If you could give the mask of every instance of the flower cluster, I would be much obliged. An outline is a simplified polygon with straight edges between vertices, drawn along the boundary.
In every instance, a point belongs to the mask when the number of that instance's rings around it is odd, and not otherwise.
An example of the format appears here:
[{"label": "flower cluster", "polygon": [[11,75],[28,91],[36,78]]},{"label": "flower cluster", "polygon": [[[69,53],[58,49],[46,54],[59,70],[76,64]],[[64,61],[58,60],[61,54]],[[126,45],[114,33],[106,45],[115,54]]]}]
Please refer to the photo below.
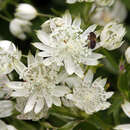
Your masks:
[{"label": "flower cluster", "polygon": [[[6,53],[5,57],[8,58],[8,61],[3,69],[6,70],[4,74],[10,73],[13,69],[18,73],[19,77],[22,81],[9,81],[5,83],[11,91],[11,97],[16,97],[16,109],[22,114],[18,115],[18,119],[38,120],[44,117],[48,117],[48,109],[52,107],[53,104],[60,107],[63,103],[66,107],[68,103],[64,100],[69,100],[70,104],[86,112],[86,114],[90,115],[101,110],[104,110],[110,107],[110,103],[106,101],[113,95],[113,92],[106,92],[104,88],[106,83],[106,79],[97,78],[92,84],[94,75],[92,70],[88,70],[87,74],[84,76],[85,70],[85,66],[95,66],[99,64],[100,59],[104,58],[102,54],[95,52],[99,48],[105,48],[108,50],[113,50],[118,48],[123,44],[122,40],[125,33],[125,29],[122,25],[115,22],[111,22],[102,27],[95,24],[90,26],[84,30],[80,27],[81,25],[81,19],[78,15],[76,18],[72,19],[71,14],[67,10],[63,16],[64,17],[56,17],[46,21],[46,22],[41,25],[41,29],[36,32],[37,36],[41,42],[32,43],[35,47],[43,51],[37,52],[34,57],[30,52],[27,57],[27,66],[23,64],[20,60],[19,52],[16,49],[13,43],[5,41],[1,41],[1,43],[6,44],[7,43],[6,49],[8,49],[8,54],[4,45],[1,51],[2,56]],[[29,18],[28,14],[22,16],[23,19],[27,17]],[[25,36],[21,33],[19,33],[20,38]],[[16,13],[17,17],[21,16],[20,13]],[[30,19],[34,18],[30,13]],[[8,70],[10,66],[12,69]],[[19,29],[15,28],[17,31]]]},{"label": "flower cluster", "polygon": [[[42,118],[48,118],[48,112],[53,106],[57,106],[56,108],[63,106],[72,107],[79,111],[83,111],[90,116],[95,113],[104,110],[108,109],[112,104],[107,100],[111,98],[114,93],[113,91],[107,92],[107,84],[106,86],[107,79],[95,76],[94,75],[95,70],[99,67],[102,60],[106,58],[100,50],[111,51],[121,47],[122,44],[124,43],[123,38],[126,32],[126,31],[123,25],[119,23],[125,19],[125,16],[117,21],[115,17],[110,15],[110,20],[102,22],[98,21],[102,17],[98,17],[97,21],[93,22],[93,19],[97,18],[98,12],[101,9],[105,9],[105,13],[111,14],[110,8],[105,6],[111,6],[115,0],[67,0],[67,3],[83,2],[93,2],[92,6],[97,6],[99,7],[95,10],[97,14],[93,15],[88,23],[89,24],[82,29],[82,20],[79,15],[73,18],[68,9],[63,16],[59,17],[53,17],[46,21],[42,24],[40,29],[36,31],[36,35],[39,41],[34,42],[35,40],[31,43],[33,50],[29,51],[28,55],[21,54],[15,46],[11,41],[4,40],[0,41],[0,118],[7,117],[11,115],[14,108],[20,113],[17,117],[18,119],[27,120],[39,120]],[[31,21],[38,16],[38,13],[34,7],[28,4],[23,3],[18,6],[15,13],[15,17],[10,23],[10,30],[13,35],[18,38],[22,40],[26,39],[26,33],[31,32]],[[16,130],[13,126],[7,125],[0,119],[0,126],[3,129],[11,130]],[[126,101],[122,106],[122,108],[127,115],[129,115],[128,106],[130,105]],[[130,63],[130,48],[128,48],[125,53],[126,58],[128,63]],[[117,10],[115,11],[116,5],[119,1],[111,8],[117,15]],[[17,73],[18,79],[10,78],[15,73]],[[12,96],[16,105],[14,106],[13,102],[8,99]],[[100,13],[99,12],[100,16],[105,15]],[[91,21],[96,24],[90,24]],[[117,126],[115,129],[119,127]]]}]

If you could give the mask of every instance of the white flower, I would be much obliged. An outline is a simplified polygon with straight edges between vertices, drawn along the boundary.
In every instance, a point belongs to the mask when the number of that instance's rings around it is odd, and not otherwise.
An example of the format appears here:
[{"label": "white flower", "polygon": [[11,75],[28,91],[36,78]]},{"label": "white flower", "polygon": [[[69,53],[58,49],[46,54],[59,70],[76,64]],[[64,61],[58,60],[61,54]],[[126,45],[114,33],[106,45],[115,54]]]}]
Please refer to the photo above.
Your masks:
[{"label": "white flower", "polygon": [[1,119],[0,121],[0,130],[17,130],[14,126],[5,124]]},{"label": "white flower", "polygon": [[130,48],[129,46],[125,52],[125,57],[128,63],[130,64]]},{"label": "white flower", "polygon": [[19,4],[16,10],[15,16],[21,19],[27,20],[31,20],[35,18],[37,15],[38,14],[36,9],[31,5],[30,4],[22,3],[23,4]]},{"label": "white flower", "polygon": [[119,22],[119,23],[124,21],[127,15],[127,10],[124,4],[119,0],[117,0],[114,5],[110,8],[111,7],[102,7],[96,8],[96,10],[92,17],[91,16],[91,21],[96,24],[103,25],[103,26],[110,22],[110,21],[114,20]]},{"label": "white flower", "polygon": [[7,85],[8,87],[13,89],[14,91],[11,95],[11,96],[19,98],[20,97],[24,97],[28,99],[24,108],[24,114],[25,114],[32,111],[37,114],[41,112],[45,107],[46,103],[48,108],[50,108],[52,105],[53,104],[57,106],[61,106],[61,102],[60,97],[63,97],[70,92],[69,88],[62,84],[61,83],[67,76],[67,74],[63,72],[60,72],[59,74],[59,67],[58,67],[54,65],[46,67],[46,66],[42,64],[42,58],[41,58],[36,55],[35,58],[30,54],[28,56],[28,67],[27,67],[21,62],[17,61],[14,63],[16,71],[17,71],[20,76],[24,81],[25,82],[11,82],[7,83]]},{"label": "white flower", "polygon": [[0,118],[4,118],[9,116],[12,115],[13,108],[13,104],[12,101],[6,100],[0,100]]},{"label": "white flower", "polygon": [[122,24],[118,24],[115,22],[111,22],[106,25],[101,33],[101,36],[100,36],[102,47],[103,47],[109,50],[113,50],[119,48],[123,43],[123,41],[122,40],[126,32],[126,31]]},{"label": "white flower", "polygon": [[[107,103],[107,99],[111,97],[113,94],[113,92],[105,92],[104,87],[106,83],[106,79],[97,78],[92,84],[93,78],[93,72],[90,70],[89,69],[86,75],[81,83],[78,80],[78,84],[76,88],[75,84],[74,82],[73,89],[73,94],[69,94],[65,97],[67,97],[67,99],[72,100],[75,105],[76,106],[82,110],[84,110],[88,115],[92,114],[101,110],[104,110],[110,107],[111,104],[108,101]],[[73,84],[73,82],[70,83]]]},{"label": "white flower", "polygon": [[17,50],[15,46],[11,41],[3,40],[1,41],[0,42],[0,74],[6,74],[10,73],[13,69],[14,68],[13,63],[13,58],[20,59],[20,54]]},{"label": "white flower", "polygon": [[59,66],[63,66],[64,65],[67,72],[70,75],[74,73],[78,75],[79,77],[83,77],[83,72],[81,67],[80,66],[81,63],[87,65],[97,65],[98,63],[98,59],[102,58],[103,56],[100,54],[94,53],[92,49],[90,48],[88,48],[88,41],[89,43],[88,37],[90,32],[94,32],[97,26],[95,25],[90,26],[90,27],[83,32],[80,28],[81,21],[80,17],[76,17],[72,23],[72,19],[70,14],[67,10],[65,14],[63,17],[64,18],[54,18],[45,22],[42,26],[42,30],[37,31],[37,36],[40,40],[43,43],[34,43],[33,45],[39,49],[44,51],[39,53],[39,56],[47,58],[44,60],[44,64],[47,65],[51,65],[49,64],[55,63]]},{"label": "white flower", "polygon": [[130,130],[130,124],[122,124],[124,125],[119,125],[114,128],[116,130]]},{"label": "white flower", "polygon": [[10,31],[12,34],[13,35],[18,38],[22,40],[26,39],[26,34],[24,33],[28,33],[31,32],[31,27],[30,26],[32,25],[30,21],[29,23],[29,21],[16,18],[14,19],[10,22],[10,27],[9,25]]}]

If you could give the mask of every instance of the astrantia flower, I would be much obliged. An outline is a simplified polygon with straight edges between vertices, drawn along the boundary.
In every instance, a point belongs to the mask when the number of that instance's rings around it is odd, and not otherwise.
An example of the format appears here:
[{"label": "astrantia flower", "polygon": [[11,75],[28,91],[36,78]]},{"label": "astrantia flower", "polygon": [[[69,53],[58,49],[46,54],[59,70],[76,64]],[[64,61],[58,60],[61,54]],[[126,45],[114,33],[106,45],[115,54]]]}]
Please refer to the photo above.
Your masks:
[{"label": "astrantia flower", "polygon": [[129,46],[125,52],[125,56],[128,63],[130,64],[130,48]]},{"label": "astrantia flower", "polygon": [[[88,115],[92,114],[101,110],[104,110],[110,107],[110,103],[106,101],[108,100],[106,99],[109,99],[113,94],[113,92],[106,92],[104,89],[104,87],[106,83],[106,79],[97,78],[94,82],[92,82],[93,78],[93,72],[90,70],[89,69],[85,77],[84,76],[84,80],[79,82],[79,80],[77,86],[75,86],[75,82],[73,82],[70,83],[72,84],[74,83],[73,88],[73,94],[69,94],[65,97],[67,97],[67,99],[72,100],[75,105],[76,106],[82,110],[84,110]],[[76,79],[75,80],[76,82]]]},{"label": "astrantia flower", "polygon": [[100,54],[94,53],[92,49],[90,48],[88,48],[88,41],[89,43],[88,37],[90,32],[94,32],[96,28],[96,25],[93,25],[83,32],[84,31],[80,29],[81,19],[78,17],[73,20],[73,22],[70,14],[67,10],[65,14],[63,17],[64,18],[54,18],[45,22],[42,26],[42,30],[37,31],[37,35],[40,40],[43,43],[34,43],[33,45],[39,49],[44,51],[39,53],[39,56],[44,57],[45,57],[44,62],[45,65],[51,65],[49,64],[55,63],[59,66],[63,66],[64,65],[67,72],[70,75],[74,73],[78,75],[79,77],[83,77],[83,72],[80,66],[81,63],[87,65],[97,65],[98,63],[98,59],[102,58],[103,56]]},{"label": "astrantia flower", "polygon": [[119,23],[124,21],[127,15],[127,10],[124,4],[119,0],[117,0],[114,5],[110,8],[111,7],[100,7],[96,8],[95,13],[92,15],[91,20],[93,23],[98,24],[103,26],[107,24],[111,21],[114,20],[119,22]]},{"label": "astrantia flower", "polygon": [[24,3],[20,4],[19,4],[16,10],[15,16],[21,19],[27,20],[31,20],[35,18],[37,15],[38,14],[36,10],[32,5]]},{"label": "astrantia flower", "polygon": [[119,48],[123,43],[123,41],[122,40],[126,32],[126,31],[122,24],[118,24],[115,22],[111,22],[106,25],[101,33],[100,37],[102,46],[103,47],[109,50],[113,50]]},{"label": "astrantia flower", "polygon": [[26,39],[26,34],[24,33],[28,33],[31,32],[31,27],[30,26],[32,25],[30,21],[29,23],[29,21],[16,18],[14,19],[10,22],[10,27],[9,25],[10,31],[12,34],[13,35],[18,38],[22,40]]},{"label": "astrantia flower", "polygon": [[59,67],[58,67],[54,65],[46,67],[46,66],[42,64],[42,58],[41,58],[36,55],[35,58],[30,54],[28,56],[28,67],[27,67],[21,62],[17,61],[13,64],[17,67],[15,68],[17,72],[24,81],[25,82],[11,82],[7,83],[8,87],[13,89],[14,91],[11,96],[19,98],[20,97],[24,97],[27,99],[26,104],[23,111],[24,113],[25,114],[32,111],[36,114],[38,114],[47,106],[45,106],[46,104],[49,109],[52,105],[53,104],[57,106],[61,106],[61,102],[60,97],[62,97],[69,93],[70,91],[68,87],[61,83],[67,76],[67,74],[63,72],[60,72],[59,74]]},{"label": "astrantia flower", "polygon": [[20,54],[17,50],[15,46],[11,41],[3,40],[4,41],[0,41],[0,74],[7,74],[11,72],[14,68],[13,64],[13,60],[14,58],[19,59],[20,58]]},{"label": "astrantia flower", "polygon": [[14,126],[10,125],[8,125],[1,120],[0,121],[0,130],[17,130]]}]

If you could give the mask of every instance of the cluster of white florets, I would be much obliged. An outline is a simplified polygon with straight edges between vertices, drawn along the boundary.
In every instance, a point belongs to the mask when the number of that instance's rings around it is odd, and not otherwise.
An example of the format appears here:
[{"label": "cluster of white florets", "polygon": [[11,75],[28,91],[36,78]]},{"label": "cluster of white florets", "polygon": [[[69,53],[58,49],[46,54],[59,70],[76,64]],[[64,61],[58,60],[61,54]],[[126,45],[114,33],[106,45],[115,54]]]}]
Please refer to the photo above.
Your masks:
[{"label": "cluster of white florets", "polygon": [[[93,79],[94,73],[90,68],[85,76],[86,69],[85,71],[86,66],[97,66],[99,63],[101,58],[104,58],[102,54],[94,52],[99,48],[104,48],[108,50],[113,50],[118,48],[124,43],[122,41],[126,31],[122,24],[118,24],[117,22],[111,22],[99,28],[97,24],[90,25],[85,31],[81,27],[81,19],[78,15],[76,18],[72,19],[71,14],[67,10],[63,16],[64,17],[56,17],[49,20],[42,24],[41,29],[36,32],[37,36],[41,42],[37,42],[33,43],[35,47],[43,51],[36,53],[35,57],[30,53],[28,54],[27,59],[27,67],[20,61],[20,52],[16,48],[12,42],[8,41],[0,41],[0,72],[5,75],[5,74],[9,74],[13,69],[18,73],[21,80],[23,81],[7,81],[4,83],[8,86],[10,95],[11,97],[15,97],[17,101],[16,105],[16,109],[22,114],[17,117],[20,119],[28,119],[37,120],[43,117],[46,117],[48,109],[52,107],[53,104],[60,107],[63,104],[61,99],[65,99],[70,101],[72,105],[84,111],[89,115],[99,111],[109,108],[111,104],[107,101],[113,94],[113,92],[106,92],[104,88],[106,84],[106,79],[97,78],[93,83]],[[15,19],[11,21],[10,25],[10,29],[13,35],[21,39],[25,39],[26,37],[25,32],[30,32],[30,20],[36,17],[38,13],[32,6],[24,4],[20,4],[16,10]],[[95,2],[101,6],[112,5],[115,0],[83,0],[89,2]],[[10,101],[10,108],[5,115],[10,115],[12,110],[12,105]],[[129,54],[129,50],[127,50],[126,54],[128,62],[130,61]],[[72,3],[77,1],[68,0],[67,2]],[[9,101],[0,101],[2,103]],[[81,0],[77,2],[83,2]],[[92,36],[95,39],[91,39]],[[0,110],[1,113],[1,107]]]}]

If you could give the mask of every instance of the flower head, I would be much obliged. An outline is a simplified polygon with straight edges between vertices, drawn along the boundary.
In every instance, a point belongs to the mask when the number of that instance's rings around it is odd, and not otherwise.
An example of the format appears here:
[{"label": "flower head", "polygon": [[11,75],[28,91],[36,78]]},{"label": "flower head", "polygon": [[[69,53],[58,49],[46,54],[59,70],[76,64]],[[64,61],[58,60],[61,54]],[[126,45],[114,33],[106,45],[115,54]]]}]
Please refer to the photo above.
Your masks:
[{"label": "flower head", "polygon": [[20,76],[24,81],[25,82],[11,82],[7,83],[7,85],[8,87],[13,89],[14,91],[11,96],[19,98],[20,97],[24,97],[27,99],[26,104],[23,111],[24,113],[25,114],[32,111],[36,114],[39,114],[45,107],[49,108],[54,104],[57,106],[61,106],[61,102],[60,97],[64,97],[66,94],[70,92],[70,89],[61,82],[67,77],[67,74],[63,72],[60,72],[59,74],[59,67],[55,66],[56,65],[48,66],[47,67],[43,64],[42,63],[42,58],[36,55],[35,58],[33,55],[29,54],[28,57],[28,67],[25,66],[25,65],[18,61],[17,61],[13,64],[16,66],[15,69]]},{"label": "flower head", "polygon": [[14,19],[10,22],[10,27],[9,25],[10,31],[12,34],[13,35],[18,38],[22,40],[26,39],[26,34],[24,33],[29,33],[31,30],[30,26],[32,25],[30,21],[29,23],[29,21],[16,18]]},{"label": "flower head", "polygon": [[98,59],[102,58],[103,56],[100,54],[94,53],[92,49],[90,48],[88,48],[88,41],[89,43],[88,37],[90,32],[94,32],[97,26],[95,25],[90,26],[90,27],[83,32],[83,31],[80,27],[81,21],[80,17],[76,17],[72,22],[72,19],[70,14],[67,10],[65,14],[63,17],[64,18],[54,18],[50,20],[45,22],[42,26],[42,30],[37,31],[37,35],[40,40],[43,43],[34,43],[33,45],[39,49],[44,51],[37,54],[42,57],[46,57],[46,59],[44,59],[44,64],[47,65],[52,65],[50,64],[55,63],[59,66],[63,66],[64,65],[67,72],[70,75],[74,73],[78,75],[79,77],[83,77],[83,72],[81,67],[80,66],[81,63],[87,65],[97,65],[98,63]]},{"label": "flower head", "polygon": [[115,22],[111,22],[106,25],[101,33],[101,36],[100,36],[102,47],[103,47],[109,50],[113,50],[119,48],[123,43],[123,41],[122,40],[126,32],[126,31],[122,24],[118,24]]},{"label": "flower head", "polygon": [[[91,20],[93,23],[98,24],[103,26],[107,24],[113,20],[116,21],[120,23],[124,21],[127,15],[127,10],[124,4],[119,0],[117,0],[114,5],[110,8],[111,7],[100,7],[96,8],[96,10],[94,14],[92,15]],[[120,10],[120,14],[119,12]]]},{"label": "flower head", "polygon": [[[104,87],[106,83],[106,79],[97,78],[92,84],[93,76],[93,74],[91,70],[89,70],[84,78],[84,80],[79,82],[78,80],[78,82],[79,86],[78,84],[76,88],[75,84],[73,87],[73,94],[69,94],[65,97],[67,97],[67,99],[72,100],[75,105],[76,106],[82,110],[84,110],[88,115],[92,114],[101,110],[104,110],[110,107],[110,103],[106,101],[108,100],[107,99],[111,97],[113,94],[113,92],[105,92]],[[70,83],[73,84],[73,82]]]},{"label": "flower head", "polygon": [[16,10],[15,16],[21,19],[27,20],[31,20],[35,18],[37,16],[37,12],[35,8],[31,5],[30,4],[22,3],[23,4],[19,4]]}]

